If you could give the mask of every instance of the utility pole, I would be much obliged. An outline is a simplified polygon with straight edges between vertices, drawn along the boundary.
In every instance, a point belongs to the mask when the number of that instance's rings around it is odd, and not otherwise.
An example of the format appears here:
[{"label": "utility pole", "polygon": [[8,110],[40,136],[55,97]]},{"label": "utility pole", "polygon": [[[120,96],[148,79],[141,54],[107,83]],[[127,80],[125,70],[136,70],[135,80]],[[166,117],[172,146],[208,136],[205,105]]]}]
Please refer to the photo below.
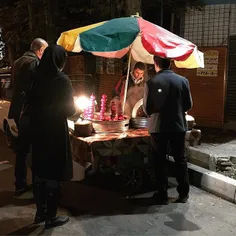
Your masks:
[{"label": "utility pole", "polygon": [[141,0],[125,0],[125,10],[126,16],[134,15],[137,12],[141,13],[139,14],[142,15],[141,6]]}]

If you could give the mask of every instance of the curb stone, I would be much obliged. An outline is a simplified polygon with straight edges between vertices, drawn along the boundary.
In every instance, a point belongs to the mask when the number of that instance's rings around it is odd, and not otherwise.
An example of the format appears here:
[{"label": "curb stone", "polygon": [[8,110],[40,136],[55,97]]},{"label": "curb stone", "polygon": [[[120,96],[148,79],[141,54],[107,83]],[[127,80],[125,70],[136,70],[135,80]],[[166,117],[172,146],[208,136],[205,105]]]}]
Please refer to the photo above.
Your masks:
[{"label": "curb stone", "polygon": [[[211,163],[213,162],[209,159],[211,159],[211,155],[197,149],[193,147],[188,147],[188,159],[199,161],[201,162],[204,167],[209,168],[209,164],[211,161]],[[213,166],[211,168],[215,169],[213,167]]]},{"label": "curb stone", "polygon": [[[190,179],[190,183],[195,186],[207,191],[223,199],[227,200],[236,204],[236,180],[223,175],[217,173],[213,171],[209,170],[203,168],[190,163],[188,163],[189,175]],[[173,157],[170,157],[169,161],[174,162]]]},{"label": "curb stone", "polygon": [[216,171],[220,164],[224,165],[224,163],[229,162],[233,163],[232,164],[236,163],[236,158],[230,155],[220,154],[219,155],[211,153],[207,153],[198,149],[193,147],[189,147],[188,154],[188,159],[192,161],[196,161],[200,162],[199,166],[206,168],[212,171]]}]

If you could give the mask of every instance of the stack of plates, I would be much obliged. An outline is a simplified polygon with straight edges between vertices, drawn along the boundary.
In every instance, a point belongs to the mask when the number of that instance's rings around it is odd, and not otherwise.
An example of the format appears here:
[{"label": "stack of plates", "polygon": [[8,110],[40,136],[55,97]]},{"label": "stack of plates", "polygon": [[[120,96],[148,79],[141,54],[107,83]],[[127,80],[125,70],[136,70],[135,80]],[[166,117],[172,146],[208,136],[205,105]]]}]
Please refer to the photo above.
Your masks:
[{"label": "stack of plates", "polygon": [[137,117],[138,114],[137,114],[140,107],[142,107],[143,103],[143,99],[140,99],[135,105],[133,108],[132,113],[132,117],[130,121],[130,124],[131,128],[141,129],[146,128],[148,127],[148,123],[150,118],[142,117]]},{"label": "stack of plates", "polygon": [[133,118],[130,120],[130,124],[131,128],[142,129],[144,129],[148,127],[148,123],[150,118],[142,117],[136,117],[138,118]]}]

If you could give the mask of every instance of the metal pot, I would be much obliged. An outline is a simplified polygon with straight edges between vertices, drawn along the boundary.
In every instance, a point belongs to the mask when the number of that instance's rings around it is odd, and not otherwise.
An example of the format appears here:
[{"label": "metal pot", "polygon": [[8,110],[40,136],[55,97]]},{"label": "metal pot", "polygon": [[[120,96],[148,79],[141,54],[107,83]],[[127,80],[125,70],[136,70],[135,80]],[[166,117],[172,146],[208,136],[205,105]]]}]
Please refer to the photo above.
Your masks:
[{"label": "metal pot", "polygon": [[92,127],[92,123],[93,122],[84,120],[82,121],[77,121],[74,125],[74,135],[78,137],[87,137],[92,135],[93,128]]},{"label": "metal pot", "polygon": [[[140,99],[135,105],[132,111],[132,117],[130,123],[132,128],[147,128],[148,126],[148,122],[150,118],[144,117],[139,117],[139,115],[145,115],[144,113],[142,114],[137,114],[139,113],[139,109],[142,109],[143,101],[143,99]],[[196,124],[195,121],[195,119],[191,116],[187,114],[186,113],[186,118],[189,130],[193,129]]]},{"label": "metal pot", "polygon": [[[127,131],[129,128],[129,123],[130,119],[128,116],[124,116],[125,119],[124,120],[110,121],[101,121],[98,119],[99,115],[99,113],[95,113],[95,119],[91,120],[93,128],[96,133],[121,133]],[[104,114],[107,116],[109,116],[109,113]]]}]

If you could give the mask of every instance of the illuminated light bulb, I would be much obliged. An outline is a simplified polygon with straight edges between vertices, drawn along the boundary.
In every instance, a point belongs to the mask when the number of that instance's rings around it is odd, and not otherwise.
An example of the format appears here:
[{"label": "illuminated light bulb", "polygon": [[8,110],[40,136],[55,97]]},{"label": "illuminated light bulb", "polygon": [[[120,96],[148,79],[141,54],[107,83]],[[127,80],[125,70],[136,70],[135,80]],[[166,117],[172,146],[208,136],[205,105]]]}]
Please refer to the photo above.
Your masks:
[{"label": "illuminated light bulb", "polygon": [[74,101],[77,108],[83,111],[84,110],[88,107],[89,103],[89,98],[86,97],[86,96],[83,96],[75,98],[75,101]]}]

